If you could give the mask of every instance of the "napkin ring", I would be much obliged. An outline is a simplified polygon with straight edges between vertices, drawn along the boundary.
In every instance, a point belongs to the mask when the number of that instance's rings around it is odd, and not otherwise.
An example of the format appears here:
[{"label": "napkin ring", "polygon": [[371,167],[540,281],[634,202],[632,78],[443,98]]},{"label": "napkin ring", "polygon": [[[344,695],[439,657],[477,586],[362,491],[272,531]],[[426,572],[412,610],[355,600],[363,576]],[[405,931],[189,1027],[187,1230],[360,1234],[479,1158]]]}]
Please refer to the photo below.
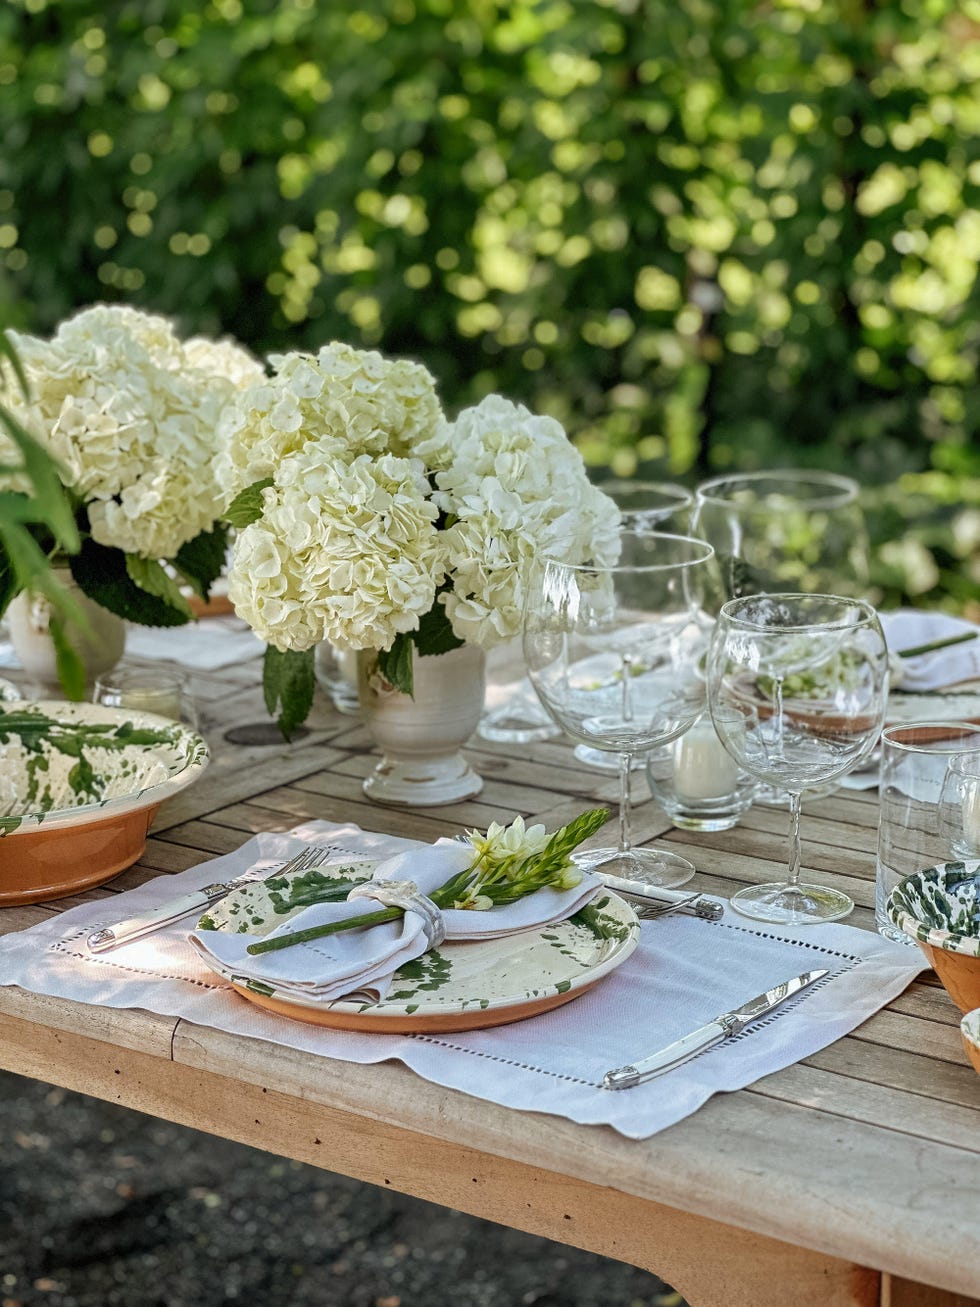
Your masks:
[{"label": "napkin ring", "polygon": [[422,919],[427,950],[438,947],[446,938],[446,927],[441,909],[429,898],[420,892],[415,882],[410,880],[397,880],[382,879],[364,882],[352,888],[347,897],[349,901],[358,898],[372,898],[387,906],[398,907],[414,913]]}]

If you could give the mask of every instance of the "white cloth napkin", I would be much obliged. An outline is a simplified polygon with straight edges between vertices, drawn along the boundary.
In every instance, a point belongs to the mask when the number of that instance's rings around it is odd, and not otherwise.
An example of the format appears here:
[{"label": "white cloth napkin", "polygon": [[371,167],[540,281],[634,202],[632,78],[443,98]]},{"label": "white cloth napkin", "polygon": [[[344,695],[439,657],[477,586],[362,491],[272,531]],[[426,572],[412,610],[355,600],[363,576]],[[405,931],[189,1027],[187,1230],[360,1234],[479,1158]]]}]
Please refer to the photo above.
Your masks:
[{"label": "white cloth napkin", "polygon": [[970,641],[910,658],[901,658],[901,677],[893,676],[892,688],[897,690],[922,691],[940,689],[980,677],[980,627],[973,623],[947,614],[902,609],[878,614],[889,648],[893,653],[961,634],[973,633],[978,637]]},{"label": "white cloth napkin", "polygon": [[[423,917],[410,909],[399,921],[345,931],[264,954],[250,955],[246,948],[258,938],[252,934],[197,930],[189,937],[193,947],[225,976],[258,981],[273,987],[277,994],[326,1001],[357,991],[385,996],[396,968],[427,951]],[[442,916],[446,940],[492,939],[564,920],[580,909],[603,886],[599,878],[588,873],[574,889],[560,891],[546,887],[517,901],[485,911],[445,909]],[[473,847],[444,839],[434,845],[415,848],[383,861],[374,869],[372,880],[410,881],[427,896],[473,863]],[[371,899],[360,898],[349,902],[316,904],[289,919],[265,937],[272,938],[373,912],[380,905]]]},{"label": "white cloth napkin", "polygon": [[[576,1000],[533,1019],[465,1034],[366,1034],[318,1028],[258,1009],[206,966],[188,941],[188,920],[104,954],[90,954],[83,941],[89,932],[196,887],[286,859],[311,841],[343,859],[378,859],[415,846],[413,842],[313,821],[286,835],[262,834],[234,852],[179,874],[48,918],[31,929],[0,938],[0,984],[111,1008],[138,1008],[360,1065],[397,1058],[425,1079],[510,1108],[553,1114],[582,1124],[607,1124],[630,1138],[645,1138],[691,1114],[715,1092],[738,1089],[811,1055],[854,1029],[898,994],[927,966],[920,950],[846,925],[830,924],[794,932],[743,922],[731,912],[718,924],[677,915],[643,923],[641,943],[625,963]],[[832,974],[756,1025],[664,1076],[628,1091],[602,1090],[603,1073],[649,1053],[790,976],[818,967],[830,968]]]},{"label": "white cloth napkin", "polygon": [[205,671],[216,670],[249,660],[261,654],[264,648],[263,641],[239,618],[230,615],[207,618],[178,627],[156,628],[133,625],[127,626],[126,653],[131,657],[171,661],[189,669]]}]

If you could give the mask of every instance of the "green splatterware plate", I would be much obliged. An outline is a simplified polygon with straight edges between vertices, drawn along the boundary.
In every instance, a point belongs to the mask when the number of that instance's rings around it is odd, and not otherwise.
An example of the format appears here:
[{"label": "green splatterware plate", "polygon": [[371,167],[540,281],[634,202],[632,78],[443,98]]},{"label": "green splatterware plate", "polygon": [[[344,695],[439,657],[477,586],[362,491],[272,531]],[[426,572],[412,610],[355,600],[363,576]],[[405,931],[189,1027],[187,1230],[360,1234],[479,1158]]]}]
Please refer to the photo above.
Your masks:
[{"label": "green splatterware plate", "polygon": [[[493,940],[448,942],[399,968],[387,997],[377,1002],[355,997],[327,1002],[280,996],[268,985],[250,987],[246,981],[228,976],[238,993],[255,1005],[290,1018],[334,1029],[395,1033],[425,1033],[463,1031],[508,1023],[543,1013],[580,996],[629,958],[639,942],[639,923],[633,908],[609,890],[603,890],[585,909],[565,921]],[[318,878],[326,895],[333,888],[345,898],[347,889],[337,881],[342,868],[329,867],[241,887],[212,908],[202,923],[207,927],[264,935],[303,909],[302,896],[317,893]],[[352,881],[369,879],[375,863],[358,862],[343,871]]]}]

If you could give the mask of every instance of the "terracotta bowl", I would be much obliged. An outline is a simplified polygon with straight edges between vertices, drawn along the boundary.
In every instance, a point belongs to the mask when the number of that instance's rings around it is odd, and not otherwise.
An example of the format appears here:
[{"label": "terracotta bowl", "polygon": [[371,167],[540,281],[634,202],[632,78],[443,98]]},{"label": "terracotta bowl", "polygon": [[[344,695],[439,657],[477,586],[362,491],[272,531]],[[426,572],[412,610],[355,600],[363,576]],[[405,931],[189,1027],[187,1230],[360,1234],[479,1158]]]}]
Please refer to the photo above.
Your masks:
[{"label": "terracotta bowl", "polygon": [[966,1052],[978,1074],[980,1074],[980,1007],[965,1015],[961,1023],[961,1034]]},{"label": "terracotta bowl", "polygon": [[182,724],[154,714],[60,700],[0,701],[0,906],[49,901],[101,884],[138,860],[145,847],[147,831],[161,803],[196,780],[207,765],[210,753],[203,738]]},{"label": "terracotta bowl", "polygon": [[965,1014],[980,1005],[980,860],[941,863],[904,877],[892,891],[887,901],[887,914],[893,923],[917,941],[952,999]]}]

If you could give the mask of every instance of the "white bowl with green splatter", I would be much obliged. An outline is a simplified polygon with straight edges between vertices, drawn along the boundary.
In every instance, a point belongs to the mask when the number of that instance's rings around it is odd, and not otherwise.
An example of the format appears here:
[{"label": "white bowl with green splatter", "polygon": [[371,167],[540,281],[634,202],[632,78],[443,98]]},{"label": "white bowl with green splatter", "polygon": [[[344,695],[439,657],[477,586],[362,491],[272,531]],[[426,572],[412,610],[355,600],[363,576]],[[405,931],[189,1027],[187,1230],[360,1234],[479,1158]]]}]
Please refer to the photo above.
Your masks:
[{"label": "white bowl with green splatter", "polygon": [[888,897],[886,907],[890,920],[918,943],[949,995],[964,1013],[980,1005],[980,860],[946,862],[914,872],[901,880]]},{"label": "white bowl with green splatter", "polygon": [[209,762],[208,748],[202,737],[185,725],[154,714],[86,703],[14,700],[0,702],[0,904],[43,901],[104,881],[141,856],[148,828],[161,802],[195,782]]}]

